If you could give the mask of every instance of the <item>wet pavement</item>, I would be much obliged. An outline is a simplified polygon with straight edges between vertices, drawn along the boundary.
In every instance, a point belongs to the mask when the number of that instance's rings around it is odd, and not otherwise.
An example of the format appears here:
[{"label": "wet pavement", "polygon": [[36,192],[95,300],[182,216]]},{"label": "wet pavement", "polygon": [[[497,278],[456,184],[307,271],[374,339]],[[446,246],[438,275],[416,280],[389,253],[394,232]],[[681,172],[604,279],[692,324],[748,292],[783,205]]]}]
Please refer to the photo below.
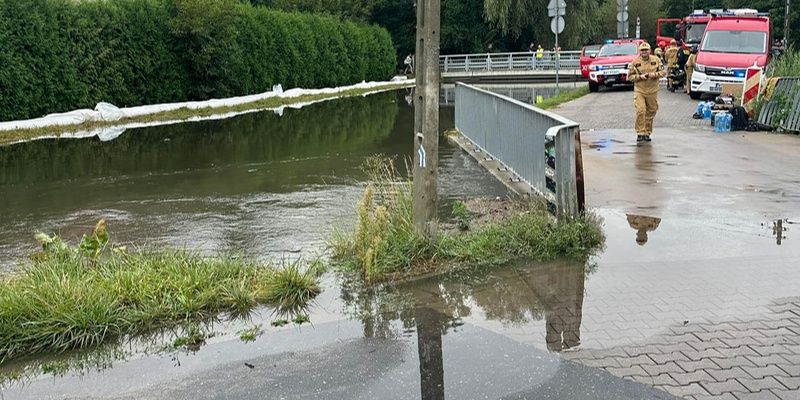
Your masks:
[{"label": "wet pavement", "polygon": [[[609,127],[582,132],[587,203],[605,220],[606,248],[586,264],[564,261],[545,263],[522,262],[500,268],[464,270],[399,286],[363,292],[329,275],[311,313],[312,325],[272,328],[269,311],[243,324],[217,327],[219,334],[196,352],[137,354],[99,369],[91,367],[59,377],[44,374],[2,391],[6,399],[246,398],[386,398],[637,399],[682,397],[695,399],[800,398],[800,248],[796,231],[800,215],[800,137],[747,133],[715,134],[702,123],[688,119],[695,105],[689,98],[664,91],[653,143],[638,146],[619,105],[633,98],[629,90],[588,95],[555,111],[587,125]],[[441,191],[487,195],[494,191],[469,176],[484,176],[474,162],[454,151],[451,164],[454,178]],[[254,324],[264,324],[264,334],[252,343],[240,343],[236,331]],[[276,213],[286,218],[303,212],[281,207]],[[618,115],[609,121],[607,114],[585,112],[598,107]],[[256,185],[265,175],[243,193],[271,192]],[[311,243],[320,243],[320,232],[310,232]],[[218,189],[203,189],[197,199]],[[237,207],[242,198],[228,195]],[[317,222],[325,226],[331,222],[326,216]],[[355,185],[350,196],[358,198]]]},{"label": "wet pavement", "polygon": [[[587,202],[606,218],[607,248],[597,260],[599,273],[588,280],[583,315],[581,351],[562,354],[566,358],[602,368],[618,376],[653,385],[685,398],[800,399],[800,249],[796,230],[800,215],[800,136],[739,132],[716,134],[703,122],[689,119],[696,103],[683,95],[662,91],[653,142],[637,146],[632,128],[632,110],[616,111],[616,118],[608,119],[608,112],[633,96],[630,92],[616,91],[587,96],[554,111],[595,129],[582,130]],[[598,109],[605,113],[586,113]]]}]

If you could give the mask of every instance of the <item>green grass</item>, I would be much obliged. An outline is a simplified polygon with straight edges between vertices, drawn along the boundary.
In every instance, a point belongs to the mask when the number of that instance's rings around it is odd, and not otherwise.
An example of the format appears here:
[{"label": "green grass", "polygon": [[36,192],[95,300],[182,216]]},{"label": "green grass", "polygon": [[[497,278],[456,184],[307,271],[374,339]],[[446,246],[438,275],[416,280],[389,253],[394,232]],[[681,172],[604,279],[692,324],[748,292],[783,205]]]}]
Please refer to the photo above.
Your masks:
[{"label": "green grass", "polygon": [[769,71],[768,72],[770,77],[796,77],[800,76],[800,53],[793,48],[789,48],[785,53],[773,60],[769,67]]},{"label": "green grass", "polygon": [[598,220],[590,215],[567,221],[557,221],[551,218],[543,204],[532,201],[525,210],[505,221],[487,225],[480,230],[445,234],[435,241],[426,240],[413,230],[411,208],[411,183],[400,178],[389,159],[372,157],[366,164],[366,170],[370,176],[370,182],[358,207],[358,220],[353,233],[336,230],[329,244],[333,259],[341,269],[359,272],[365,283],[402,280],[415,275],[444,270],[455,264],[484,265],[500,265],[519,258],[547,260],[563,257],[583,259],[602,245],[604,238]]},{"label": "green grass", "polygon": [[588,86],[583,86],[577,89],[568,91],[564,91],[557,95],[553,97],[546,99],[541,102],[536,104],[536,106],[542,109],[549,109],[554,108],[562,104],[579,98],[585,95],[589,94],[589,90]]},{"label": "green grass", "polygon": [[[298,310],[320,292],[315,271],[302,272],[298,263],[281,268],[269,265],[261,265],[248,259],[229,256],[206,258],[190,252],[177,250],[131,251],[110,245],[102,220],[93,234],[84,238],[79,246],[71,246],[58,238],[40,234],[36,236],[43,244],[43,250],[35,255],[15,274],[0,278],[0,363],[22,356],[90,347],[121,336],[143,334],[159,329],[182,326],[215,317],[221,313],[244,314],[261,304],[292,310]],[[99,245],[99,251],[95,251],[94,244]]]},{"label": "green grass", "polygon": [[263,332],[261,325],[257,325],[243,331],[239,332],[241,341],[247,343],[255,341]]},{"label": "green grass", "polygon": [[0,131],[0,146],[44,136],[58,136],[68,133],[93,130],[134,123],[146,123],[184,120],[194,117],[206,117],[212,115],[272,108],[290,104],[325,100],[333,98],[358,96],[370,92],[393,89],[403,87],[396,85],[386,85],[368,89],[353,89],[334,94],[305,95],[293,97],[274,97],[250,103],[215,108],[211,107],[199,109],[192,109],[184,108],[110,122],[100,121],[82,123],[77,125],[44,127],[43,128]]}]

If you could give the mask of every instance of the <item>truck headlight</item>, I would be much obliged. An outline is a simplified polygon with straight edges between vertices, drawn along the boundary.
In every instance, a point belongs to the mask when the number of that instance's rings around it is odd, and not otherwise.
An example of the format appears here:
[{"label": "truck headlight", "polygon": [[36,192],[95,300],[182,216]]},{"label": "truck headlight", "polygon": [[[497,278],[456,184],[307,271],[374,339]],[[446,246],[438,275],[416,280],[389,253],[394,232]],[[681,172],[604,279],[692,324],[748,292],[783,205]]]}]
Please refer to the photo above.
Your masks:
[{"label": "truck headlight", "polygon": [[695,64],[694,70],[698,72],[705,73],[706,69],[706,66],[704,65],[699,64]]}]

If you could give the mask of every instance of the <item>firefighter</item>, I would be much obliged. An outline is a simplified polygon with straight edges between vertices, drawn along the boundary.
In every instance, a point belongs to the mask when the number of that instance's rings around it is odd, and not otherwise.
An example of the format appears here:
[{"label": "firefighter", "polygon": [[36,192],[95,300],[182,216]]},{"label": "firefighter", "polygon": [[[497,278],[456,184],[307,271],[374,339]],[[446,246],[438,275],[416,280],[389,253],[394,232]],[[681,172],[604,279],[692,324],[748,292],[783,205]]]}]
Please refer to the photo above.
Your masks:
[{"label": "firefighter", "polygon": [[[674,67],[676,66],[678,59],[679,48],[675,39],[670,40],[670,46],[665,52],[665,58],[667,66],[666,70],[670,75]],[[668,82],[668,87],[672,87],[673,83],[670,78]]]},{"label": "firefighter", "polygon": [[648,240],[648,233],[656,230],[661,222],[661,218],[640,215],[626,214],[627,219],[629,226],[637,231],[636,238],[636,243],[642,247]]},{"label": "firefighter", "polygon": [[659,46],[657,46],[654,51],[654,55],[663,61],[664,61],[664,56],[663,49]]},{"label": "firefighter", "polygon": [[660,59],[650,55],[650,45],[646,42],[642,42],[639,47],[640,56],[633,60],[628,67],[629,73],[629,80],[634,83],[634,105],[636,113],[635,129],[637,134],[637,143],[647,141],[651,141],[651,136],[653,128],[653,123],[658,107],[658,103],[657,99],[659,88],[659,79],[665,76],[667,76]]},{"label": "firefighter", "polygon": [[686,63],[686,81],[685,86],[686,90],[685,90],[687,94],[691,92],[691,81],[694,68],[696,64],[697,52],[697,47],[698,46],[694,45],[691,47],[691,51]]}]

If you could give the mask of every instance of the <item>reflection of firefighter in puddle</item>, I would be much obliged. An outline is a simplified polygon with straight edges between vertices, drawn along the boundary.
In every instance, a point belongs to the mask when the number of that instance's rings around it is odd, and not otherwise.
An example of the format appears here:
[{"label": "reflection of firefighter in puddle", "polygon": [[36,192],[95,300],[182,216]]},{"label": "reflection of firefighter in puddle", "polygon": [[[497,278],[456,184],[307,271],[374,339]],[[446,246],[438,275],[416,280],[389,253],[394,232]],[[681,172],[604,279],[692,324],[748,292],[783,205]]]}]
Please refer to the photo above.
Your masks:
[{"label": "reflection of firefighter in puddle", "polygon": [[642,246],[647,242],[648,238],[647,232],[651,232],[656,230],[661,222],[661,218],[639,215],[627,214],[627,220],[631,228],[637,230],[636,239],[636,243]]}]

